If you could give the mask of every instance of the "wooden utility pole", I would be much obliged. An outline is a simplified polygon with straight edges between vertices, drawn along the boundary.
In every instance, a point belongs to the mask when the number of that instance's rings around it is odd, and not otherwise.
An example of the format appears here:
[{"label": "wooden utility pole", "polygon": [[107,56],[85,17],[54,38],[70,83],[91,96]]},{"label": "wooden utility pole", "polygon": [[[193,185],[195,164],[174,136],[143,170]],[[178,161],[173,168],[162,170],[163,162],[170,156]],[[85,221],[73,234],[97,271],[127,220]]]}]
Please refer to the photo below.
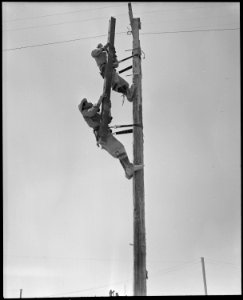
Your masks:
[{"label": "wooden utility pole", "polygon": [[[113,58],[110,52],[109,50],[108,52],[108,59],[105,72],[104,84],[103,89],[109,99],[110,99],[111,87],[112,78],[113,64]],[[110,45],[108,48],[108,51],[112,46],[114,49],[115,31],[116,19],[113,17],[111,17],[109,22],[108,37],[107,43],[111,44]]]},{"label": "wooden utility pole", "polygon": [[207,295],[207,290],[206,277],[205,266],[204,259],[205,258],[201,257],[202,268],[203,278],[204,285],[205,295]]},{"label": "wooden utility pole", "polygon": [[[133,184],[134,224],[133,232],[134,236],[134,281],[133,285],[134,291],[134,296],[147,296],[146,279],[147,275],[146,266],[146,247],[145,224],[145,213],[144,190],[144,168],[134,173],[133,180]],[[134,126],[133,137],[133,144],[134,164],[144,164],[143,155],[143,131],[142,108],[142,90],[141,81],[142,77],[141,66],[141,52],[139,36],[139,30],[141,27],[140,18],[133,18],[131,3],[128,3],[129,16],[133,39],[133,84],[135,85],[136,89],[135,95],[133,101],[133,124],[138,124],[141,126]]]},{"label": "wooden utility pole", "polygon": [[110,111],[111,107],[111,103],[110,99],[111,89],[113,66],[114,43],[115,37],[115,31],[116,19],[112,16],[109,22],[108,37],[107,43],[109,43],[108,50],[108,59],[105,71],[104,78],[103,93],[105,93],[107,97],[103,100],[101,113],[102,117],[102,122],[100,128],[99,133],[102,138],[106,137],[109,131],[108,126],[108,125],[111,120],[111,116]]}]

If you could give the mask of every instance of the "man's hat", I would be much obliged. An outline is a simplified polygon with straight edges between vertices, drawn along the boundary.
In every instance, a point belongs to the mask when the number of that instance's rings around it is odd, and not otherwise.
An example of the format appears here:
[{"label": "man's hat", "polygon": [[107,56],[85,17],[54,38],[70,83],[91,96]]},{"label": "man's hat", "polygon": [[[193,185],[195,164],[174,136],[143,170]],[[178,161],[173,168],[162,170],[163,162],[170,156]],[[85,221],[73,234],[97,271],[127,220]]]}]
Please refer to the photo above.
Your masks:
[{"label": "man's hat", "polygon": [[87,99],[85,98],[83,98],[78,106],[80,110],[83,110],[84,105],[87,103]]}]

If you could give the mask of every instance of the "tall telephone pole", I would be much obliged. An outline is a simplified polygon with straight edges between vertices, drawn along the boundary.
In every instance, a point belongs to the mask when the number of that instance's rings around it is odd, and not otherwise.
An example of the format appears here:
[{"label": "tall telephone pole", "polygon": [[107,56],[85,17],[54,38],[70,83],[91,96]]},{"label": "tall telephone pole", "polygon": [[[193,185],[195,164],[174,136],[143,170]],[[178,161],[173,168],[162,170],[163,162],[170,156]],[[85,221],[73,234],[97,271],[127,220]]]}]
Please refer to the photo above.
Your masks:
[{"label": "tall telephone pole", "polygon": [[[133,180],[133,198],[134,210],[133,214],[134,222],[133,220],[134,248],[134,296],[146,296],[147,294],[146,280],[147,276],[146,265],[146,247],[145,224],[145,213],[144,190],[144,168],[134,173]],[[134,164],[144,164],[143,155],[143,131],[142,108],[142,88],[141,83],[142,79],[141,64],[141,52],[139,36],[139,30],[141,27],[140,18],[133,18],[131,3],[128,3],[129,16],[133,39],[133,83],[136,88],[136,90],[133,102],[133,124],[138,124],[141,126],[134,126],[133,137],[133,144]]]},{"label": "tall telephone pole", "polygon": [[205,295],[207,295],[207,289],[206,278],[205,265],[204,261],[204,257],[201,257],[202,271],[203,275],[203,279],[204,285]]}]

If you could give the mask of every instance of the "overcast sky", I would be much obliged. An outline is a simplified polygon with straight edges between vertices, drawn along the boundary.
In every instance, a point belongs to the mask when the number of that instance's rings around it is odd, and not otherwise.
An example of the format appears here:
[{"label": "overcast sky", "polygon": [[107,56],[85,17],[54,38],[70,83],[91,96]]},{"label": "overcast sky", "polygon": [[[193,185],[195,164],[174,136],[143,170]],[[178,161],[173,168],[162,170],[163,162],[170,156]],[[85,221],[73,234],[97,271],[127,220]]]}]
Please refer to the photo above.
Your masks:
[{"label": "overcast sky", "polygon": [[[96,64],[90,53],[99,42],[106,43],[110,16],[116,17],[116,32],[115,43],[118,59],[131,55],[132,36],[127,34],[129,27],[128,7],[126,2],[3,2],[3,53],[3,184],[4,262],[4,297],[19,297],[22,288],[24,297],[79,296],[107,296],[111,288],[121,295],[133,295],[133,249],[129,244],[133,242],[133,209],[132,180],[127,180],[119,161],[97,147],[92,131],[82,118],[77,106],[84,96],[93,102],[97,101],[103,89],[103,81]],[[140,43],[143,52],[142,69],[145,181],[145,212],[148,274],[147,295],[202,295],[204,290],[200,257],[205,259],[208,294],[241,294],[241,283],[240,144],[240,23],[239,2],[133,2],[132,6],[134,17],[141,17]],[[121,94],[111,91],[113,124],[128,124],[132,122],[132,104],[126,100],[123,105]],[[132,162],[133,135],[119,136]],[[132,78],[129,71],[121,75],[131,84]],[[130,65],[132,61],[126,61],[119,69]]]}]

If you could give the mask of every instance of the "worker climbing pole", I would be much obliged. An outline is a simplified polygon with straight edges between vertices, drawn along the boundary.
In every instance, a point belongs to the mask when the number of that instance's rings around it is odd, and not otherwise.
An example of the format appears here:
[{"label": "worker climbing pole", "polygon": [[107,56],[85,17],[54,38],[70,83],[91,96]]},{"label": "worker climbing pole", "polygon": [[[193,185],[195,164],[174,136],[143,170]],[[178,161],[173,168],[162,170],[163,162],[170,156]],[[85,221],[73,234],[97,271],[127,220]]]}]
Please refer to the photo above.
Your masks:
[{"label": "worker climbing pole", "polygon": [[[128,101],[132,101],[134,92],[133,87],[129,88],[129,84],[121,77],[117,73],[115,69],[118,67],[119,63],[117,60],[114,44],[115,32],[115,18],[111,17],[109,24],[108,41],[106,45],[98,44],[96,48],[91,52],[91,56],[95,59],[100,71],[102,78],[104,78],[103,92],[96,104],[93,104],[85,98],[83,98],[78,106],[79,110],[83,116],[88,125],[92,128],[96,138],[97,145],[108,152],[111,155],[119,160],[125,172],[126,179],[131,179],[135,172],[143,168],[143,165],[135,165],[131,163],[124,147],[121,142],[120,142],[113,136],[111,128],[109,125],[112,119],[111,114],[111,104],[110,97],[111,89],[122,94],[127,97]],[[121,132],[117,132],[113,134],[120,134],[131,133],[131,129]],[[101,107],[101,114],[100,111],[100,105]]]},{"label": "worker climbing pole", "polygon": [[[104,78],[103,93],[100,97],[97,104],[93,104],[84,97],[78,106],[79,110],[87,123],[93,130],[97,141],[97,145],[104,149],[115,158],[119,159],[122,166],[125,171],[125,176],[129,179],[133,178],[133,197],[134,211],[133,216],[134,220],[133,224],[134,248],[134,296],[147,296],[146,280],[148,279],[148,273],[146,269],[146,249],[145,226],[144,176],[143,145],[142,95],[141,82],[142,81],[141,62],[141,50],[139,36],[139,30],[141,26],[140,18],[134,18],[132,10],[131,3],[128,3],[129,14],[133,44],[132,55],[120,61],[117,61],[114,44],[116,19],[111,17],[109,24],[108,41],[106,45],[98,44],[96,49],[91,52],[91,56],[95,59],[100,71],[101,76]],[[112,120],[111,113],[111,101],[110,99],[111,89],[126,96],[128,101],[133,102],[133,124],[127,125],[109,126]],[[130,162],[124,147],[112,134],[118,134],[133,133],[133,152],[134,156],[133,163]],[[118,67],[119,63],[131,58],[133,59],[133,65],[118,72],[121,73],[133,68],[133,83],[130,88],[128,82],[119,76],[115,69]],[[132,129],[128,129],[118,132],[112,133],[112,128],[120,128],[122,127],[132,127]],[[101,104],[101,113],[99,113],[100,109]]]}]

